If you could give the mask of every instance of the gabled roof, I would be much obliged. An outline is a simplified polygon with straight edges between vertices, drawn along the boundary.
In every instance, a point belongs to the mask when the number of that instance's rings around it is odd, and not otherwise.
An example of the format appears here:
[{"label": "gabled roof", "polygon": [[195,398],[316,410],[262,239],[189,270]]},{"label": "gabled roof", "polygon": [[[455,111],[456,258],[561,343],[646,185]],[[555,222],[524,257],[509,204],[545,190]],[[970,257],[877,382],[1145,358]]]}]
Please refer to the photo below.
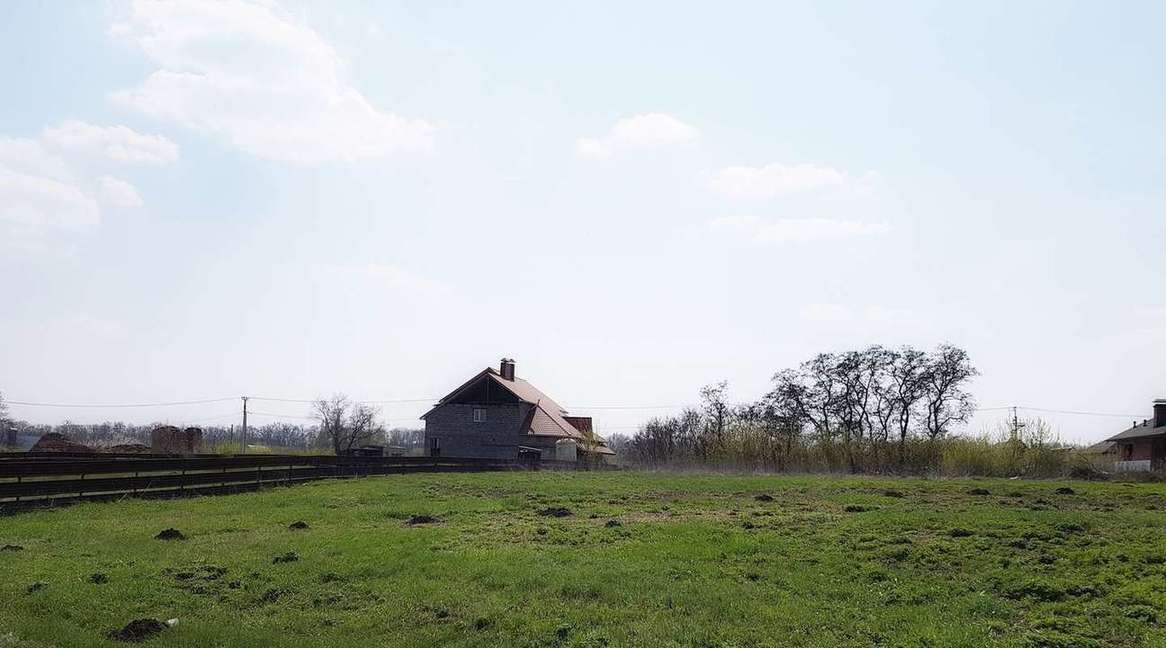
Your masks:
[{"label": "gabled roof", "polygon": [[[479,373],[440,400],[431,410],[420,418],[424,419],[434,409],[454,399],[462,392],[483,379],[487,379],[513,394],[520,400],[535,406],[529,424],[529,434],[541,436],[551,436],[584,440],[584,434],[566,418],[567,411],[539,389],[523,379],[516,377],[512,380],[506,380],[491,366]],[[601,447],[606,449],[604,440],[597,437]]]}]

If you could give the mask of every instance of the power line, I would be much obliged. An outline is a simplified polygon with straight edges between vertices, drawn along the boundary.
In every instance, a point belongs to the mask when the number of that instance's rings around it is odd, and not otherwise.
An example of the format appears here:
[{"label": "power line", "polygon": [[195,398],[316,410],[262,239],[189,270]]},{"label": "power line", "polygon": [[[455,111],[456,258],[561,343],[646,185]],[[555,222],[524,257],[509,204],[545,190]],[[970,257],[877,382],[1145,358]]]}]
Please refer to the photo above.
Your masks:
[{"label": "power line", "polygon": [[1144,417],[1144,414],[1128,414],[1106,413],[1079,411],[1048,409],[1034,407],[1018,406],[1019,410],[1033,411],[1049,413],[1090,416],[1130,418],[1137,418]]},{"label": "power line", "polygon": [[302,415],[288,414],[281,414],[251,410],[247,412],[253,415],[272,416],[270,417],[285,418],[310,419],[315,419],[315,417]]},{"label": "power line", "polygon": [[230,412],[230,413],[214,416],[205,417],[194,419],[189,419],[187,422],[193,423],[225,419],[226,418],[234,418],[239,416],[239,412]]},{"label": "power line", "polygon": [[[352,401],[361,404],[381,404],[404,403],[431,402],[436,402],[439,398],[413,398],[411,399],[364,400]],[[321,399],[298,399],[267,397],[250,397],[252,400],[278,402],[304,403],[311,404],[319,401]]]},{"label": "power line", "polygon": [[237,397],[183,401],[160,402],[150,403],[125,403],[121,404],[103,403],[77,404],[35,402],[11,400],[5,400],[5,404],[38,407],[73,408],[139,408],[173,406],[205,404],[238,400]]},{"label": "power line", "polygon": [[605,406],[601,405],[599,406],[572,406],[568,408],[574,410],[641,410],[664,409],[680,409],[688,405],[647,405],[643,406],[621,405],[615,405]]},{"label": "power line", "polygon": [[[318,417],[307,415],[283,414],[250,410],[247,412],[251,415],[255,415],[266,416],[276,418],[288,418],[312,420],[316,420]],[[394,418],[380,419],[387,422],[394,421],[414,421],[419,419],[412,417],[406,418]]]},{"label": "power line", "polygon": [[[95,409],[143,408],[209,404],[223,402],[235,401],[238,397],[219,398],[176,401],[137,403],[65,403],[6,400],[6,404],[33,407]],[[1000,406],[976,408],[976,412],[1002,411],[1016,409],[1027,411],[1071,415],[1124,418],[1139,418],[1144,414],[1114,413],[1046,408],[1026,406]],[[571,409],[579,411],[600,410],[655,410],[680,409],[692,405],[642,405],[614,404],[603,405],[572,406]],[[369,400],[358,400],[353,402],[363,404],[397,404],[431,402],[438,402],[438,397],[418,398]],[[310,404],[318,401],[318,399],[304,399],[269,397],[247,397],[252,400],[270,402],[280,402]],[[286,416],[292,418],[315,418],[310,416],[288,415],[264,413],[271,416]]]}]

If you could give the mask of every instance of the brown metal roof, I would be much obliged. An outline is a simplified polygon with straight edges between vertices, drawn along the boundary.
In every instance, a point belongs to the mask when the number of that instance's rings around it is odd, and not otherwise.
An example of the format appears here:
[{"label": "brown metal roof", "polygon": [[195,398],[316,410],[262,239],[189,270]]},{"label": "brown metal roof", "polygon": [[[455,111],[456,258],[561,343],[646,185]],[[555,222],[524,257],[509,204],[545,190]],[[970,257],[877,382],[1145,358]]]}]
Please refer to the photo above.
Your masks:
[{"label": "brown metal roof", "polygon": [[591,417],[577,416],[566,416],[565,414],[564,419],[576,429],[583,433],[593,432],[593,423]]}]

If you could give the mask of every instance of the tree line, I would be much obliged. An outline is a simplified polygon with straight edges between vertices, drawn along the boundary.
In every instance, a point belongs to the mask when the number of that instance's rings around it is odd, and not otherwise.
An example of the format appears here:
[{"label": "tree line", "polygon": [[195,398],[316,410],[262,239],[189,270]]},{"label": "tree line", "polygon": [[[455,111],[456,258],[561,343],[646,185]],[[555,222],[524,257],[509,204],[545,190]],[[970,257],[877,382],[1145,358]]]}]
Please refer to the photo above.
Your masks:
[{"label": "tree line", "polygon": [[[365,404],[353,402],[342,394],[313,402],[311,416],[317,420],[314,424],[299,424],[276,422],[247,426],[247,445],[262,446],[273,450],[310,451],[331,450],[342,455],[362,445],[381,445],[402,447],[407,450],[421,448],[424,444],[424,430],[400,427],[387,429],[380,420],[380,411]],[[202,431],[204,446],[209,450],[239,450],[243,441],[241,425],[203,425],[198,423],[164,422],[141,424],[113,421],[85,424],[68,421],[58,424],[37,424],[11,418],[0,392],[0,446],[6,442],[4,433],[11,429],[25,439],[42,436],[47,433],[59,433],[72,440],[94,448],[133,443],[149,445],[152,430],[162,425],[176,425],[180,427],[197,427]]]},{"label": "tree line", "polygon": [[699,404],[673,416],[652,418],[631,436],[616,435],[608,441],[632,463],[656,466],[686,464],[713,466],[729,465],[778,470],[821,469],[873,472],[915,471],[929,460],[925,452],[971,418],[976,404],[968,386],[978,373],[964,349],[944,343],[929,352],[909,346],[891,348],[874,345],[860,350],[819,354],[795,367],[774,373],[770,390],[755,402],[736,404],[727,401],[727,382],[717,382],[700,390]]}]

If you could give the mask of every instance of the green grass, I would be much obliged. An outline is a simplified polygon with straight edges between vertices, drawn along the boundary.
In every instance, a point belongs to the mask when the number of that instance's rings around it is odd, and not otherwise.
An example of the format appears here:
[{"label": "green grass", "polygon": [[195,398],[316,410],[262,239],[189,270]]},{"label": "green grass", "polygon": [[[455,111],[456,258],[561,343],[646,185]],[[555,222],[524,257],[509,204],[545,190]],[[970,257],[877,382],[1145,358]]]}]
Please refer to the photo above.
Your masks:
[{"label": "green grass", "polygon": [[[173,501],[98,503],[0,518],[0,544],[21,545],[23,551],[0,551],[0,646],[116,646],[104,634],[137,617],[180,620],[148,645],[191,646],[688,646],[711,647],[812,646],[1166,646],[1166,489],[1163,485],[996,481],[940,481],[835,477],[777,477],[517,472],[480,474],[416,475],[323,482],[258,493]],[[180,543],[153,540],[154,534],[174,526],[189,537]],[[538,510],[562,506],[573,511],[567,518],[542,517]],[[407,519],[420,514],[438,516],[440,523],[410,526]],[[286,528],[297,519],[310,523],[308,531]],[[290,551],[296,561],[272,562]],[[1055,493],[1068,484],[1076,494]]]}]

